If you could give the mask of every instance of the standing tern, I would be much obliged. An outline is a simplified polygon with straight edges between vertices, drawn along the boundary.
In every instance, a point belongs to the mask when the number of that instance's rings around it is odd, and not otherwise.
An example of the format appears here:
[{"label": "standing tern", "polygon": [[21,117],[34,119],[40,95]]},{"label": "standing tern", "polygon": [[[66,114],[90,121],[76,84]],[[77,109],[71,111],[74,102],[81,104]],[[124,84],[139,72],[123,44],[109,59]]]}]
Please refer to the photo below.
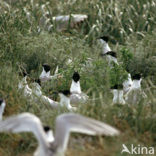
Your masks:
[{"label": "standing tern", "polygon": [[72,81],[70,89],[71,94],[70,97],[70,102],[73,104],[80,103],[84,103],[88,100],[88,96],[84,93],[81,91],[80,80],[80,76],[78,72],[74,72],[73,76],[72,77]]},{"label": "standing tern", "polygon": [[145,91],[142,91],[141,87],[141,83],[142,79],[141,74],[136,74],[132,75],[132,78],[133,82],[131,87],[130,90],[126,93],[125,98],[125,99],[127,103],[136,104],[140,102],[141,98],[145,98],[148,96],[143,92]]},{"label": "standing tern", "polygon": [[111,49],[108,44],[109,38],[108,36],[103,36],[99,38],[100,43],[102,47],[102,54],[104,54],[108,52],[109,51],[111,51]]},{"label": "standing tern", "polygon": [[131,88],[133,83],[131,76],[130,72],[129,74],[128,72],[128,79],[123,82],[123,89],[125,95]]},{"label": "standing tern", "polygon": [[113,103],[116,104],[116,103],[125,104],[125,101],[123,95],[123,86],[121,85],[115,85],[112,87],[111,88],[113,95]]}]

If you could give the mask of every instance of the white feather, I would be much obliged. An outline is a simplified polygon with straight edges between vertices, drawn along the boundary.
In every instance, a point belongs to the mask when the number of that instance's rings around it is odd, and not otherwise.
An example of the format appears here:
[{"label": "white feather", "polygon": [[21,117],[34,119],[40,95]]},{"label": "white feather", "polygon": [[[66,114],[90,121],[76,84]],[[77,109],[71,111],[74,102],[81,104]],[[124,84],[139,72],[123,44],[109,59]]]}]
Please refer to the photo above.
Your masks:
[{"label": "white feather", "polygon": [[123,95],[123,90],[115,89],[112,90],[113,96],[113,103],[116,104],[116,103],[125,104],[125,101]]},{"label": "white feather", "polygon": [[44,69],[44,67],[42,71],[42,72],[39,77],[42,82],[44,82],[54,79],[58,76],[58,67],[57,65],[55,72],[53,76],[50,75],[50,71],[46,72]]},{"label": "white feather", "polygon": [[70,14],[72,15],[67,15],[57,16],[52,18],[55,23],[57,31],[63,31],[67,29],[69,25],[69,21],[70,23],[70,27],[74,27],[74,25],[76,25],[78,23],[82,22],[89,17],[87,15],[77,14]]},{"label": "white feather", "polygon": [[49,142],[46,134],[44,130],[43,129],[42,124],[39,118],[34,115],[30,113],[22,113],[22,114],[15,116],[9,118],[5,120],[0,122],[0,132],[7,132],[16,133],[25,132],[29,132],[33,133],[38,141],[39,145],[35,153],[34,152],[34,156],[53,156],[57,154],[58,153],[62,153],[62,156],[63,155],[67,147],[69,136],[71,132],[75,132],[82,133],[90,135],[105,135],[110,136],[119,135],[120,132],[116,129],[107,124],[101,122],[90,118],[85,117],[81,115],[71,113],[65,114],[63,114],[57,117],[56,122],[56,127],[54,140],[53,142]]},{"label": "white feather", "polygon": [[108,52],[109,51],[111,51],[111,49],[108,44],[107,42],[102,39],[99,39],[100,43],[102,47],[102,54],[104,54]]},{"label": "white feather", "polygon": [[72,104],[85,103],[88,99],[89,98],[86,94],[81,91],[80,81],[75,82],[73,79],[71,85],[70,90],[71,94],[70,97],[70,103]]},{"label": "white feather", "polygon": [[0,106],[0,122],[3,118],[3,115],[6,105],[5,101],[3,101]]},{"label": "white feather", "polygon": [[23,93],[25,97],[30,97],[32,95],[32,91],[29,87],[27,81],[27,76],[25,76],[21,81],[20,83],[19,81],[18,88],[19,90],[23,90]]}]

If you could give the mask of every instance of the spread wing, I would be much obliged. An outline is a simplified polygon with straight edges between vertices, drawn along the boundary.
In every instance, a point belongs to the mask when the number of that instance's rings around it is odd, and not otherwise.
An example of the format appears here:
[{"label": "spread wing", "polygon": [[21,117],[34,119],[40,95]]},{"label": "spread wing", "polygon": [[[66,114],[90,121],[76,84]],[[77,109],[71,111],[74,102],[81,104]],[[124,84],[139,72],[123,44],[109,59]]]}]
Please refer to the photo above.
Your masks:
[{"label": "spread wing", "polygon": [[15,116],[10,117],[0,122],[0,132],[9,132],[13,133],[28,132],[32,132],[36,137],[40,144],[41,142],[46,144],[45,134],[43,130],[42,124],[39,118],[34,115],[30,113],[22,113],[22,114]]},{"label": "spread wing", "polygon": [[65,15],[53,17],[53,21],[55,21],[57,26],[57,30],[59,31],[63,31],[67,29],[68,27],[69,22],[70,22],[70,26],[73,27],[75,26],[73,25],[76,25],[82,22],[88,18],[88,17],[87,15],[79,14],[72,14],[70,15]]},{"label": "spread wing", "polygon": [[71,113],[67,114],[64,114],[57,117],[56,121],[55,138],[55,142],[58,148],[59,148],[64,151],[66,150],[69,138],[70,132],[75,132],[84,133],[90,135],[105,135],[110,136],[119,135],[120,132],[116,129],[109,125],[105,123],[80,115]]}]

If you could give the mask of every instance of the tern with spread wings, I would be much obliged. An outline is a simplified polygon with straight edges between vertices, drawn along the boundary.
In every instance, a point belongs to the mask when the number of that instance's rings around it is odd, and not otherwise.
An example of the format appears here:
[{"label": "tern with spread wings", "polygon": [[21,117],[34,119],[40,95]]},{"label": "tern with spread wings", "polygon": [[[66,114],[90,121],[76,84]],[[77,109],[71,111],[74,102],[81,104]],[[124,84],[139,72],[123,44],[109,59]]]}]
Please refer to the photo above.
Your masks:
[{"label": "tern with spread wings", "polygon": [[71,132],[75,132],[82,133],[90,135],[101,135],[112,136],[119,135],[120,132],[116,129],[107,124],[101,122],[78,114],[68,113],[63,114],[58,116],[56,119],[55,128],[54,140],[55,141],[51,142],[47,139],[47,135],[39,118],[36,116],[30,113],[22,113],[22,114],[15,116],[13,116],[0,122],[0,132],[8,132],[15,133],[26,132],[30,132],[34,134],[38,142],[38,147],[34,154],[34,156],[63,156],[67,148],[68,143],[70,134]]}]

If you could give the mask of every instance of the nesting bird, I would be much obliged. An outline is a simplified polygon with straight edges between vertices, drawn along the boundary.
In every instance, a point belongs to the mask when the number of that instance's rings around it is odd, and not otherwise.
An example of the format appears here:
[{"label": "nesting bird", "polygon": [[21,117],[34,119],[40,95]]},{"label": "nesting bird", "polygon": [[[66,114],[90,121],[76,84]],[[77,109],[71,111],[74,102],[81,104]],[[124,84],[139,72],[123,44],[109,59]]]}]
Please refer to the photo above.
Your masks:
[{"label": "nesting bird", "polygon": [[70,96],[71,94],[69,90],[67,90],[59,91],[60,101],[58,102],[53,100],[46,96],[42,94],[40,83],[40,79],[36,80],[35,81],[32,85],[32,99],[36,101],[40,100],[42,103],[49,104],[52,108],[59,109],[61,107],[65,107],[69,110],[71,111],[76,110],[76,108],[71,106],[70,103]]},{"label": "nesting bird", "polygon": [[133,83],[131,76],[130,72],[129,74],[128,72],[128,79],[123,82],[123,89],[125,95],[131,88]]},{"label": "nesting bird", "polygon": [[6,104],[4,100],[1,98],[0,99],[0,122],[3,118],[3,114],[5,109]]},{"label": "nesting bird", "polygon": [[113,104],[119,103],[120,104],[125,104],[125,101],[123,95],[123,86],[121,85],[116,84],[116,86],[115,84],[112,88],[111,86],[111,90],[113,94]]},{"label": "nesting bird", "polygon": [[141,74],[136,74],[132,76],[132,78],[133,82],[131,87],[129,91],[126,93],[125,98],[126,102],[132,104],[138,104],[136,103],[140,102],[141,98],[145,98],[148,96],[142,91],[141,87],[141,83],[142,79]]},{"label": "nesting bird", "polygon": [[67,148],[69,137],[71,132],[75,132],[82,133],[90,135],[100,135],[113,136],[121,134],[118,130],[105,123],[77,114],[70,113],[66,113],[58,116],[56,119],[54,140],[52,142],[48,140],[47,135],[45,131],[39,118],[36,116],[30,113],[22,113],[22,114],[15,116],[13,116],[0,122],[0,132],[8,132],[15,133],[26,132],[30,132],[34,134],[39,144],[37,149],[34,154],[34,156],[54,156],[59,155],[63,156]]},{"label": "nesting bird", "polygon": [[32,84],[32,93],[36,96],[41,96],[42,94],[41,87],[41,83],[40,79],[35,79],[33,83]]},{"label": "nesting bird", "polygon": [[64,107],[65,106],[68,110],[73,111],[74,111],[78,108],[74,107],[72,107],[70,103],[70,99],[71,93],[69,90],[62,90],[64,91],[59,91],[60,101],[61,102],[59,102],[62,107]]},{"label": "nesting bird", "polygon": [[33,100],[37,100],[35,101],[39,100],[44,103],[49,104],[52,108],[59,109],[61,107],[65,107],[69,110],[71,111],[76,110],[76,108],[71,106],[70,103],[70,96],[71,94],[69,90],[67,90],[59,91],[60,101],[58,102],[53,100],[46,96],[42,94],[41,87],[37,82],[35,82],[31,85],[33,85],[33,90],[32,88],[33,94]]},{"label": "nesting bird", "polygon": [[42,65],[43,69],[41,74],[39,78],[40,78],[41,82],[45,82],[50,80],[56,78],[58,70],[58,65],[56,68],[55,72],[53,76],[50,75],[50,71],[51,69],[50,65],[49,65],[45,63],[45,64]]},{"label": "nesting bird", "polygon": [[18,87],[19,90],[23,90],[23,93],[25,97],[30,97],[32,95],[32,91],[29,87],[27,81],[27,73],[23,71],[24,72],[20,73],[22,77],[23,77],[21,81],[19,82]]},{"label": "nesting bird", "polygon": [[141,80],[142,82],[141,74],[136,74],[132,76],[133,81],[132,88],[135,89],[141,89]]},{"label": "nesting bird", "polygon": [[113,62],[118,65],[117,56],[116,52],[114,51],[109,51],[104,54],[100,54],[103,56],[106,56],[106,58],[108,61],[108,62],[110,66],[112,62]]},{"label": "nesting bird", "polygon": [[40,79],[39,79],[35,80],[35,81],[32,85],[32,91],[33,95],[32,93],[33,99],[34,100],[36,101],[39,100],[44,103],[48,104],[53,108],[57,108],[59,103],[42,94],[41,88],[40,84],[41,86],[41,82]]},{"label": "nesting bird", "polygon": [[100,37],[99,40],[101,44],[102,48],[102,52],[101,53],[102,55],[110,51],[111,51],[111,50],[108,44],[109,38],[108,36],[102,36],[104,37]]},{"label": "nesting bird", "polygon": [[84,93],[81,91],[80,80],[80,76],[78,72],[74,72],[73,76],[72,77],[72,81],[70,89],[71,94],[70,98],[70,102],[73,104],[81,103],[85,103],[88,99],[88,96]]}]

